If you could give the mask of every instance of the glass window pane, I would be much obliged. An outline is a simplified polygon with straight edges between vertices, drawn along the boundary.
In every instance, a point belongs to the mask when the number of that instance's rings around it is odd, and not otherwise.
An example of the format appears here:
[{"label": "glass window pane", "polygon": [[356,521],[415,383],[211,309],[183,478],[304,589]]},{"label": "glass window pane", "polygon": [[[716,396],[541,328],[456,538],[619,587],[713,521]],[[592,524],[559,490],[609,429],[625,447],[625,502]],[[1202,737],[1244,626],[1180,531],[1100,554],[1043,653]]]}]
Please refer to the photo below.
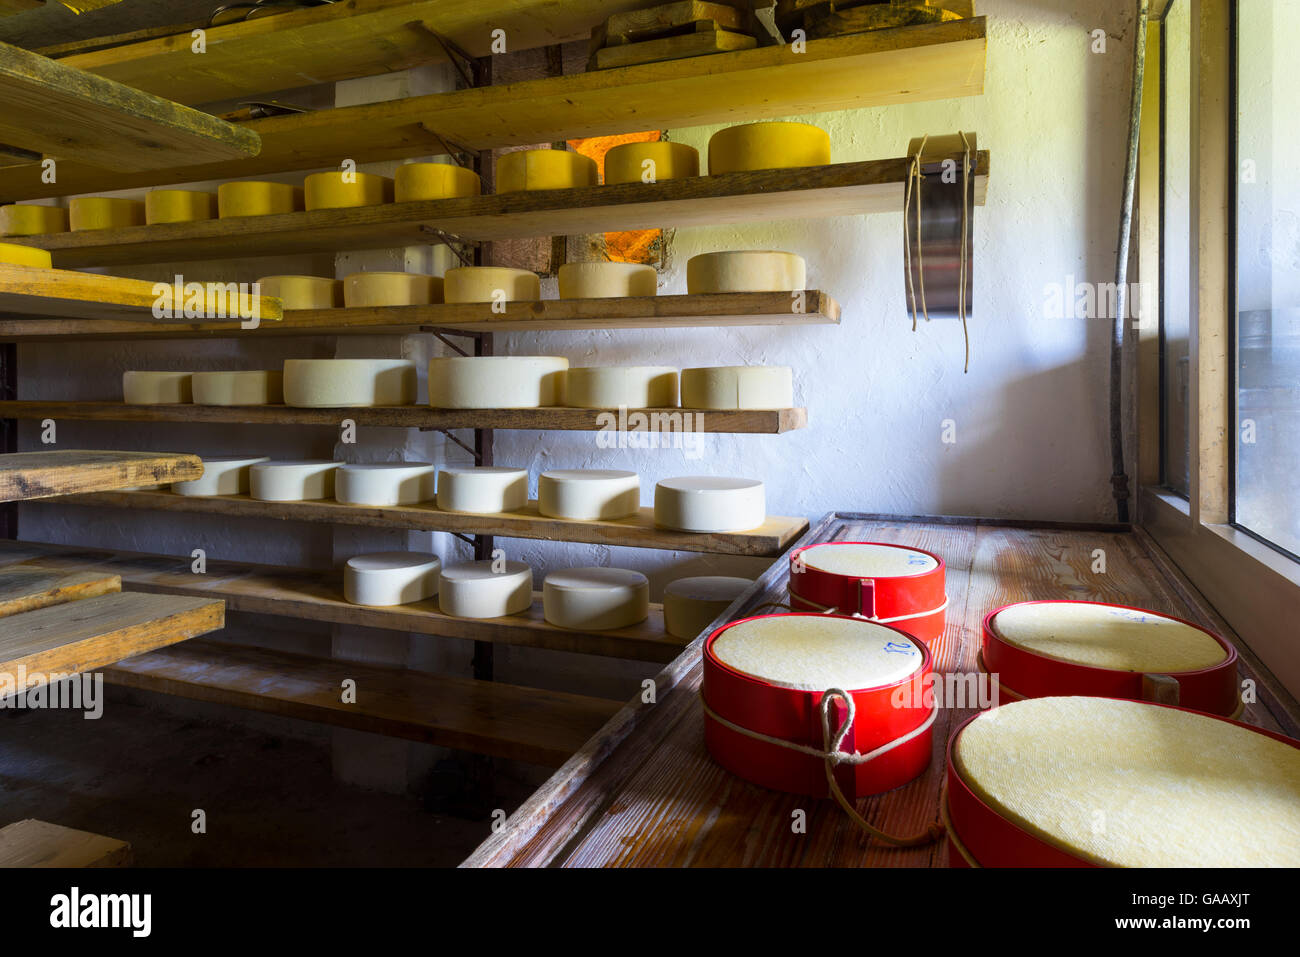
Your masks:
[{"label": "glass window pane", "polygon": [[1191,92],[1189,0],[1174,0],[1165,15],[1162,37],[1162,127],[1161,150],[1162,186],[1161,211],[1161,340],[1160,363],[1161,389],[1161,470],[1162,484],[1186,498],[1189,493],[1189,350],[1191,291],[1190,178]]}]

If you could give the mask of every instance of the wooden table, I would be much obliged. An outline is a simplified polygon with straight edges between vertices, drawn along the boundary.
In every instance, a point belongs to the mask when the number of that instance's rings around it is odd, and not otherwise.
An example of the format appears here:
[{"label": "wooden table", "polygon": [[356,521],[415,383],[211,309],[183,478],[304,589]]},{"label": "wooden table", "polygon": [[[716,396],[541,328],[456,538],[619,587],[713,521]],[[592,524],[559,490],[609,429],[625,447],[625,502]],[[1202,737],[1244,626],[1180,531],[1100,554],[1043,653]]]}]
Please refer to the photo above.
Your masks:
[{"label": "wooden table", "polygon": [[[866,841],[834,802],[778,793],[749,784],[717,766],[704,750],[699,696],[702,640],[695,641],[656,678],[656,704],[629,703],[461,866],[947,866],[947,842],[902,851]],[[1297,704],[1144,533],[1116,527],[1051,526],[973,521],[913,520],[838,512],[816,524],[801,541],[868,540],[917,546],[940,554],[947,564],[948,618],[945,633],[932,647],[936,673],[975,672],[983,614],[999,605],[1030,599],[1079,599],[1127,603],[1174,614],[1213,629],[1235,643],[1241,655],[1241,675],[1257,682],[1259,701],[1247,706],[1243,721],[1300,737]],[[971,712],[943,709],[934,728],[934,752],[928,773],[900,789],[856,802],[860,813],[887,832],[910,835],[936,819],[947,736]],[[780,560],[719,621],[742,617],[764,602],[785,600],[787,571]],[[791,833],[792,813],[806,811],[806,834]],[[1107,570],[1094,574],[1095,549],[1104,549]]]}]

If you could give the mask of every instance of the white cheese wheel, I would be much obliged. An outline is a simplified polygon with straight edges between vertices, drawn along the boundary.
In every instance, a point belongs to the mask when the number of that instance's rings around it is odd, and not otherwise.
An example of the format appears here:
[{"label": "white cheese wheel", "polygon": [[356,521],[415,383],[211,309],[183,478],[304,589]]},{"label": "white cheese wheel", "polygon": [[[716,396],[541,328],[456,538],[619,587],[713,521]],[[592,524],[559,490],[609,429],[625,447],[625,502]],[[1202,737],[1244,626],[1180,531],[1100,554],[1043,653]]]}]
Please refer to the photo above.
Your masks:
[{"label": "white cheese wheel", "polygon": [[415,363],[411,360],[393,359],[291,359],[284,362],[284,387],[285,403],[291,407],[311,408],[397,406],[413,404],[416,400],[417,378]]},{"label": "white cheese wheel", "polygon": [[430,463],[388,462],[384,463],[350,464],[340,466],[335,475],[335,499],[344,504],[375,506],[410,505],[434,500],[437,468]]},{"label": "white cheese wheel", "polygon": [[805,289],[806,280],[806,265],[803,257],[787,252],[750,250],[706,253],[692,257],[687,264],[687,288],[689,294],[701,294],[792,291]]},{"label": "white cheese wheel", "polygon": [[285,310],[324,309],[337,308],[343,306],[342,282],[334,279],[313,276],[277,275],[264,277],[258,280],[261,295],[281,299]]},{"label": "white cheese wheel", "polygon": [[1256,732],[1202,714],[1126,700],[1073,696],[1025,699],[980,714],[960,732],[953,747],[953,761],[964,782],[995,812],[1046,842],[1099,865],[1132,867],[1300,867],[1300,750]]},{"label": "white cheese wheel", "polygon": [[394,195],[393,180],[387,177],[353,170],[347,173],[340,170],[312,174],[306,177],[304,183],[304,204],[306,210],[364,207],[392,203]]},{"label": "white cheese wheel", "polygon": [[1134,672],[1159,673],[1199,670],[1224,662],[1228,655],[1224,648],[1207,633],[1188,624],[1151,612],[1084,602],[1033,602],[1013,605],[999,611],[990,622],[996,634],[1010,644],[1056,660],[1095,667]]},{"label": "white cheese wheel", "polygon": [[211,192],[171,189],[155,189],[145,195],[145,220],[148,225],[171,223],[178,223],[210,220],[217,217],[217,195]]},{"label": "white cheese wheel", "polygon": [[193,373],[192,378],[192,399],[195,404],[222,406],[241,406],[275,404],[283,404],[283,375],[281,371],[266,370],[252,371],[242,371]]},{"label": "white cheese wheel", "polygon": [[436,304],[443,302],[443,280],[438,277],[402,272],[363,272],[346,276],[343,281],[344,299],[345,306],[353,308]]},{"label": "white cheese wheel", "polygon": [[554,470],[541,473],[538,483],[538,506],[541,514],[548,517],[578,520],[611,520],[624,518],[636,513],[640,506],[640,485],[637,473],[619,470]]},{"label": "white cheese wheel", "polygon": [[729,127],[716,132],[710,139],[708,147],[708,166],[710,175],[732,172],[825,165],[831,162],[830,138],[826,131],[810,124],[784,121],[766,121]]},{"label": "white cheese wheel", "polygon": [[495,184],[497,194],[525,191],[595,186],[599,181],[599,170],[594,160],[579,153],[566,150],[545,148],[518,150],[505,153],[497,159]]},{"label": "white cheese wheel", "polygon": [[805,567],[840,575],[858,578],[897,577],[923,574],[938,568],[938,562],[931,556],[919,551],[873,543],[836,543],[821,545],[801,552],[801,561]]},{"label": "white cheese wheel", "polygon": [[334,498],[335,472],[342,463],[328,460],[269,460],[251,466],[249,476],[251,497],[263,501],[306,501]]},{"label": "white cheese wheel", "polygon": [[146,225],[144,201],[114,197],[76,197],[69,201],[69,224],[72,231],[94,230]]},{"label": "white cheese wheel", "polygon": [[563,397],[564,376],[569,364],[567,358],[547,356],[486,356],[482,357],[438,357],[430,360],[428,370],[429,405],[435,408],[462,409],[504,408],[534,408],[560,405]]},{"label": "white cheese wheel", "polygon": [[68,209],[61,207],[36,204],[11,204],[0,206],[0,236],[30,236],[69,231]]},{"label": "white cheese wheel", "polygon": [[612,262],[582,262],[562,264],[558,271],[559,297],[563,299],[642,297],[656,296],[657,291],[657,273],[653,266],[634,263]]},{"label": "white cheese wheel", "polygon": [[395,174],[395,198],[398,203],[426,200],[433,200],[477,196],[481,194],[481,178],[474,171],[449,163],[426,162],[407,164],[399,167]]},{"label": "white cheese wheel", "polygon": [[654,504],[655,525],[673,530],[696,532],[724,532],[745,531],[759,527],[766,521],[764,484],[759,480],[710,476],[692,476],[663,480],[656,485]]},{"label": "white cheese wheel", "polygon": [[450,304],[537,301],[541,299],[540,280],[537,274],[528,270],[490,266],[466,266],[447,269],[443,277],[445,302]]},{"label": "white cheese wheel", "polygon": [[561,628],[601,631],[628,627],[646,619],[649,611],[649,583],[645,575],[631,570],[601,567],[585,567],[550,572],[543,581],[543,607],[545,620]]},{"label": "white cheese wheel", "polygon": [[604,158],[604,181],[606,185],[629,183],[647,183],[698,176],[700,171],[699,152],[693,147],[679,142],[661,141],[627,143],[613,147],[606,152]]},{"label": "white cheese wheel", "polygon": [[240,181],[222,184],[218,188],[218,213],[220,218],[291,213],[304,210],[304,199],[302,187],[263,181]]},{"label": "white cheese wheel", "polygon": [[486,619],[518,614],[528,610],[533,603],[532,568],[524,562],[507,561],[500,565],[492,560],[481,560],[449,566],[442,570],[439,583],[439,602],[442,613],[461,618]]},{"label": "white cheese wheel", "polygon": [[700,576],[677,579],[667,585],[663,595],[664,628],[669,635],[688,640],[695,638],[753,584],[751,579],[723,576]]},{"label": "white cheese wheel", "polygon": [[207,496],[248,494],[250,487],[250,470],[253,465],[270,461],[269,457],[235,457],[203,457],[204,474],[198,479],[172,484],[172,491],[180,495],[200,497]]},{"label": "white cheese wheel", "polygon": [[0,263],[5,264],[43,268],[52,268],[52,257],[50,251],[13,243],[0,243]]},{"label": "white cheese wheel", "polygon": [[925,661],[921,649],[906,634],[865,620],[807,615],[776,615],[744,621],[723,631],[712,643],[712,653],[719,661],[744,674],[784,688],[818,692],[834,687],[849,691],[866,689],[901,681],[916,672]]},{"label": "white cheese wheel", "polygon": [[690,409],[736,410],[741,409],[779,409],[794,406],[792,370],[788,367],[772,366],[730,366],[682,369],[680,378],[682,407]]},{"label": "white cheese wheel", "polygon": [[392,606],[421,601],[437,594],[441,564],[440,559],[432,554],[416,552],[386,552],[355,556],[346,562],[344,574],[344,595],[347,601],[357,604],[372,606]]},{"label": "white cheese wheel", "polygon": [[528,470],[503,467],[446,467],[438,472],[437,507],[444,511],[480,514],[491,514],[522,509],[528,502]]},{"label": "white cheese wheel", "polygon": [[678,402],[678,374],[676,368],[657,366],[636,366],[632,367],[570,367],[566,373],[564,405],[577,408],[610,409],[625,407],[633,409],[676,407]]},{"label": "white cheese wheel", "polygon": [[123,375],[123,401],[127,404],[167,404],[188,403],[192,401],[192,373],[168,371],[125,371]]}]

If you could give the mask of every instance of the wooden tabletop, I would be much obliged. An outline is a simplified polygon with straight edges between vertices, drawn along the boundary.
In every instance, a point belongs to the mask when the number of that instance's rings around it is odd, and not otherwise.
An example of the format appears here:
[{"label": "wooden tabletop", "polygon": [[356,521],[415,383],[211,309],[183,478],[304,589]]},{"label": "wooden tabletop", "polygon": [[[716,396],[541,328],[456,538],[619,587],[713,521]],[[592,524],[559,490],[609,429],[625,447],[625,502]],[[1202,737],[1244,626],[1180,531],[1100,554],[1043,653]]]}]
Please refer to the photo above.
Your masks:
[{"label": "wooden tabletop", "polygon": [[107,491],[141,485],[162,484],[197,479],[203,475],[203,466],[199,457],[193,454],[74,450],[51,450],[0,455],[0,502],[21,501],[87,492]]}]

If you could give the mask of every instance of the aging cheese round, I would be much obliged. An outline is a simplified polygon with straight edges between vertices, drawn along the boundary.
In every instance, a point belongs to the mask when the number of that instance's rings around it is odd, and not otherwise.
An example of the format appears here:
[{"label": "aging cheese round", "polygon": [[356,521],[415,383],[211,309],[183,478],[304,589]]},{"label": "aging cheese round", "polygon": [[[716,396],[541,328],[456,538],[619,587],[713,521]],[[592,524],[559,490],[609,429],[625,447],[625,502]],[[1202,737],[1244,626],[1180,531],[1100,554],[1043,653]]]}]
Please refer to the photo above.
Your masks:
[{"label": "aging cheese round", "polygon": [[328,499],[334,496],[336,470],[343,463],[327,460],[270,460],[250,466],[250,496],[258,500],[283,502]]},{"label": "aging cheese round", "polygon": [[779,409],[794,406],[793,375],[790,367],[776,366],[729,366],[682,369],[680,378],[682,407],[692,409],[736,410],[741,409]]},{"label": "aging cheese round", "polygon": [[385,307],[441,303],[443,299],[443,280],[438,277],[402,272],[363,272],[346,276],[343,281],[344,302],[347,307]]},{"label": "aging cheese round", "polygon": [[145,225],[145,205],[142,201],[116,197],[76,197],[69,201],[69,222],[71,231],[93,230]]},{"label": "aging cheese round", "polygon": [[192,401],[199,405],[230,406],[243,406],[277,404],[283,404],[283,372],[270,370],[247,371],[201,372],[192,374]]},{"label": "aging cheese round", "polygon": [[627,627],[645,620],[649,611],[649,583],[645,575],[631,570],[601,567],[567,569],[548,573],[543,582],[543,608],[546,621],[561,628],[600,631]]},{"label": "aging cheese round", "polygon": [[171,404],[188,403],[192,401],[192,373],[168,371],[125,371],[123,375],[123,401],[127,404]]},{"label": "aging cheese round", "polygon": [[284,363],[284,387],[285,403],[292,407],[311,408],[388,406],[410,405],[416,401],[417,377],[415,364],[412,360],[394,359],[290,359]]},{"label": "aging cheese round", "polygon": [[694,256],[687,262],[687,288],[689,294],[700,294],[795,291],[804,289],[806,282],[806,265],[803,258],[793,253],[774,251],[743,250],[707,253]]},{"label": "aging cheese round", "polygon": [[570,367],[566,373],[564,405],[577,408],[610,409],[625,407],[634,409],[676,407],[678,402],[678,373],[675,368],[658,366],[635,366],[631,367]]},{"label": "aging cheese round", "polygon": [[448,566],[441,571],[439,582],[439,605],[443,613],[457,617],[475,619],[487,619],[519,614],[529,609],[533,603],[532,568],[525,563],[514,561],[496,562],[492,560],[482,560]]},{"label": "aging cheese round", "polygon": [[678,179],[698,176],[700,171],[699,153],[694,147],[681,143],[662,140],[653,142],[628,143],[613,147],[606,152],[604,159],[604,181],[606,185],[629,183],[651,183],[663,180]]},{"label": "aging cheese round", "polygon": [[655,525],[673,530],[693,532],[728,532],[749,530],[760,526],[766,521],[764,484],[759,480],[711,476],[691,476],[663,480],[656,484],[654,506]]},{"label": "aging cheese round", "polygon": [[384,176],[355,171],[345,172],[340,170],[312,174],[306,177],[303,188],[305,209],[309,210],[374,206],[393,202],[394,192],[393,180]]},{"label": "aging cheese round", "polygon": [[831,161],[830,137],[824,130],[812,125],[798,122],[767,121],[729,127],[719,131],[710,138],[708,149],[708,166],[710,175],[733,172],[826,165]]},{"label": "aging cheese round", "polygon": [[591,186],[598,185],[599,177],[597,164],[591,158],[572,151],[555,149],[526,149],[504,153],[497,159],[496,176],[496,193],[501,194],[521,191],[544,190]]},{"label": "aging cheese round", "polygon": [[217,196],[213,193],[200,191],[169,189],[155,189],[145,195],[145,220],[148,225],[209,220],[217,217]]},{"label": "aging cheese round", "polygon": [[443,278],[445,303],[488,303],[541,300],[540,280],[537,274],[527,270],[489,266],[466,266],[447,269]]},{"label": "aging cheese round", "polygon": [[351,464],[340,466],[335,475],[335,499],[344,504],[375,506],[411,505],[434,500],[437,468],[430,463],[389,462],[391,463]]},{"label": "aging cheese round", "polygon": [[569,364],[567,358],[544,356],[486,356],[482,357],[438,357],[430,360],[428,371],[429,405],[435,408],[464,409],[500,408],[533,408],[559,405],[562,401],[564,376]]},{"label": "aging cheese round", "polygon": [[928,553],[919,550],[879,543],[826,543],[801,551],[801,561],[805,567],[838,575],[859,578],[875,578],[919,575],[932,571],[939,566],[938,560]]},{"label": "aging cheese round", "polygon": [[272,182],[258,181],[239,181],[222,184],[218,188],[218,210],[220,218],[282,214],[304,210],[304,197],[302,187]]},{"label": "aging cheese round", "polygon": [[250,487],[250,470],[253,465],[270,461],[269,457],[230,456],[226,457],[203,457],[203,475],[195,480],[173,483],[171,491],[181,495],[198,497],[248,494]]},{"label": "aging cheese round", "polygon": [[344,573],[344,597],[351,603],[372,606],[391,606],[421,601],[437,594],[441,564],[440,559],[432,554],[416,552],[383,552],[352,557],[346,563]]},{"label": "aging cheese round", "polygon": [[694,639],[754,583],[751,579],[723,576],[699,576],[678,579],[668,584],[663,592],[663,606],[665,629],[669,635],[687,640]]},{"label": "aging cheese round", "polygon": [[13,265],[43,268],[52,268],[52,257],[49,251],[12,243],[0,243],[0,263]]},{"label": "aging cheese round", "polygon": [[397,168],[395,175],[395,198],[398,203],[426,200],[434,200],[478,196],[481,192],[481,181],[479,175],[473,171],[453,164],[427,162],[406,164]]},{"label": "aging cheese round", "polygon": [[623,470],[554,470],[541,473],[538,483],[538,507],[541,514],[548,517],[588,521],[621,519],[636,513],[640,506],[640,485],[637,473]]},{"label": "aging cheese round", "polygon": [[1148,703],[1080,696],[1020,700],[980,714],[963,725],[951,739],[948,800],[951,826],[976,863],[986,866],[1033,866],[1069,864],[1133,867],[1300,867],[1300,744],[1216,717]]},{"label": "aging cheese round", "polygon": [[437,507],[444,511],[478,514],[491,514],[522,509],[528,502],[528,470],[504,467],[468,466],[464,467],[446,467],[438,471],[437,488]]},{"label": "aging cheese round", "polygon": [[281,299],[284,310],[330,309],[343,306],[343,286],[342,281],[323,277],[291,275],[274,275],[258,279],[261,295]]},{"label": "aging cheese round", "polygon": [[32,204],[11,204],[0,206],[0,236],[27,236],[48,234],[69,231],[68,210],[62,207]]},{"label": "aging cheese round", "polygon": [[614,262],[582,262],[561,264],[558,273],[559,295],[561,299],[644,297],[654,296],[657,292],[657,274],[655,268],[646,264]]}]

